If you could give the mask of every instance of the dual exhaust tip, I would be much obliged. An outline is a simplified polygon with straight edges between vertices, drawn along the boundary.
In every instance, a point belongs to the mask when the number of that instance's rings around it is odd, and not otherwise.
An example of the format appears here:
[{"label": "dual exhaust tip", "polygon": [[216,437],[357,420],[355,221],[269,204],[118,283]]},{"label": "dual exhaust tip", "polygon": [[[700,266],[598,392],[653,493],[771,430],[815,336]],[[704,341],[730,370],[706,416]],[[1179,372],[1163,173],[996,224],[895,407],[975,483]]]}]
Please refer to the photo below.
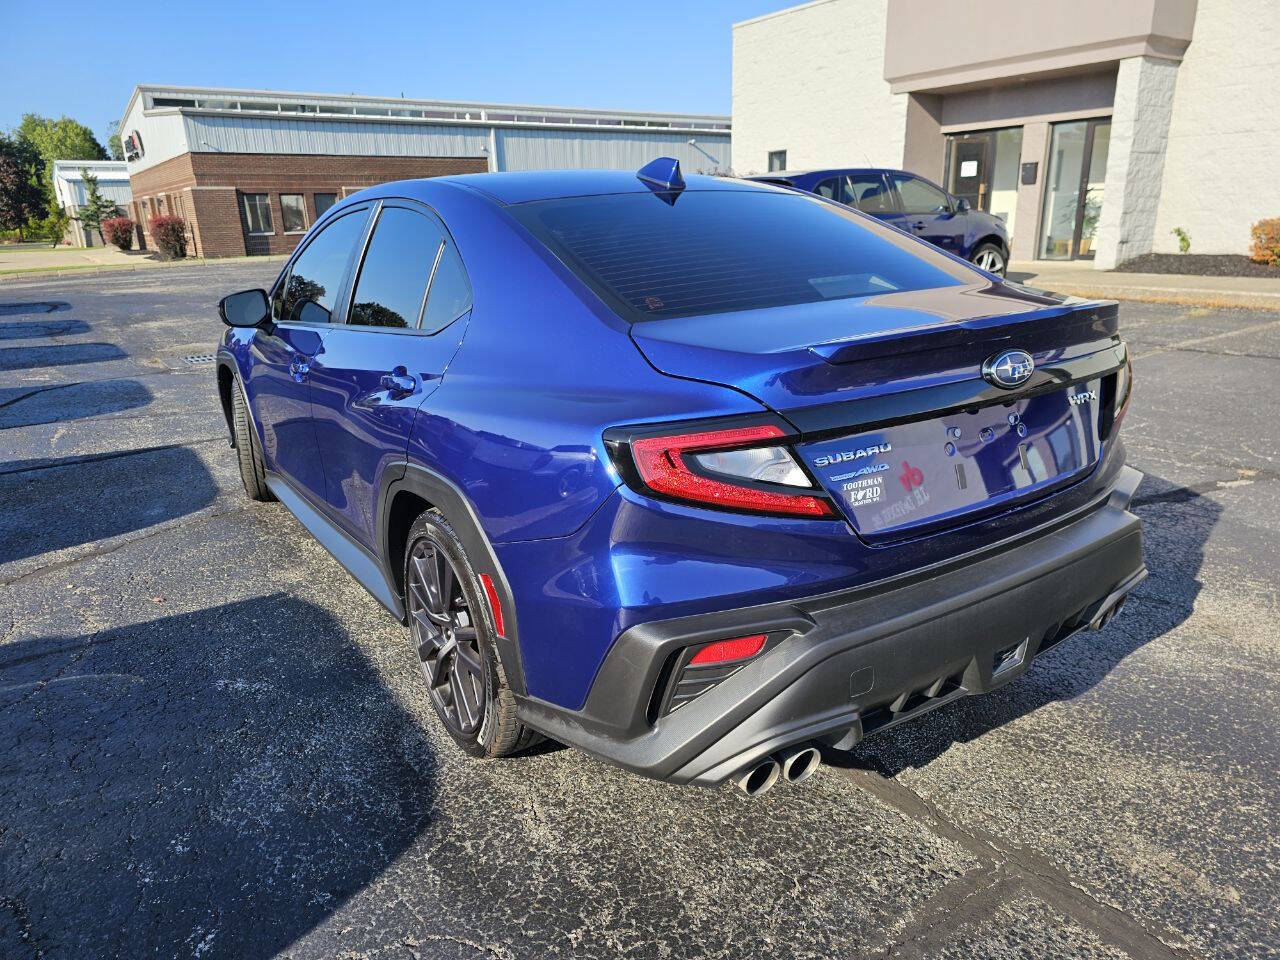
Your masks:
[{"label": "dual exhaust tip", "polygon": [[817,748],[811,745],[802,745],[789,748],[746,768],[733,778],[733,783],[750,797],[757,797],[766,793],[781,780],[791,783],[799,783],[811,777],[821,765],[821,756]]}]

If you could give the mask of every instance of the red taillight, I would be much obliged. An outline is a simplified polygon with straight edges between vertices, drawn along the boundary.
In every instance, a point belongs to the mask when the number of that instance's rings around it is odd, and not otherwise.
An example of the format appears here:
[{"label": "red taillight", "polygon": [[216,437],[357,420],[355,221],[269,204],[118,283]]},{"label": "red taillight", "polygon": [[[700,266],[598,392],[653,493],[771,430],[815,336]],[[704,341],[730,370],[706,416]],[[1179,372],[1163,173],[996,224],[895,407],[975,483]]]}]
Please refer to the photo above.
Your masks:
[{"label": "red taillight", "polygon": [[732,483],[693,472],[684,459],[686,453],[731,450],[786,436],[777,425],[763,424],[694,433],[635,439],[630,444],[633,459],[641,479],[652,491],[679,499],[731,508],[803,517],[823,517],[835,515],[827,499],[807,494],[792,494]]},{"label": "red taillight", "polygon": [[502,609],[492,577],[488,574],[482,573],[480,578],[492,612],[494,626],[497,634],[505,637],[505,629]]},{"label": "red taillight", "polygon": [[689,662],[689,666],[723,663],[753,657],[761,651],[768,635],[760,634],[713,642],[699,650]]}]

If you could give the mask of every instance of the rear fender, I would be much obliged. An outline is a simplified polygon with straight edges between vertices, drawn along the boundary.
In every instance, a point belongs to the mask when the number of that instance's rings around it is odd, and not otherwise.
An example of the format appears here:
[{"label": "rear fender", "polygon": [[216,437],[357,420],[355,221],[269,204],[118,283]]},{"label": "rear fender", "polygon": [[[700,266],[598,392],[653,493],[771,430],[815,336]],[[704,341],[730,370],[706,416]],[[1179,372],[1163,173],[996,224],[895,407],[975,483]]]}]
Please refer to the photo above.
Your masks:
[{"label": "rear fender", "polygon": [[391,509],[397,495],[403,492],[413,493],[439,511],[456,531],[477,574],[487,574],[492,578],[501,608],[504,631],[495,641],[508,684],[515,695],[524,696],[526,691],[520,648],[516,608],[510,583],[481,525],[475,508],[459,487],[445,477],[417,463],[390,464],[383,474],[379,495],[378,552],[390,583],[397,584],[399,595],[403,600],[403,586],[399,584],[399,572],[394,569],[390,539]]}]

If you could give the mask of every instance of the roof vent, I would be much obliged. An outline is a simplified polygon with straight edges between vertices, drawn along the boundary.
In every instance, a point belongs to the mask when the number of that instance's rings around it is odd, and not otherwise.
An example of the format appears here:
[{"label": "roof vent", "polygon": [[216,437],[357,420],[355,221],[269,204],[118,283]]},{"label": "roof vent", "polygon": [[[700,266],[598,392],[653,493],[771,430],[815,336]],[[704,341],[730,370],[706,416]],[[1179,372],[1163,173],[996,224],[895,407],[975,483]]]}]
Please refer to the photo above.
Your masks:
[{"label": "roof vent", "polygon": [[679,160],[668,157],[660,157],[648,163],[637,172],[637,178],[651,187],[663,191],[679,191],[685,189],[685,182],[681,173]]}]

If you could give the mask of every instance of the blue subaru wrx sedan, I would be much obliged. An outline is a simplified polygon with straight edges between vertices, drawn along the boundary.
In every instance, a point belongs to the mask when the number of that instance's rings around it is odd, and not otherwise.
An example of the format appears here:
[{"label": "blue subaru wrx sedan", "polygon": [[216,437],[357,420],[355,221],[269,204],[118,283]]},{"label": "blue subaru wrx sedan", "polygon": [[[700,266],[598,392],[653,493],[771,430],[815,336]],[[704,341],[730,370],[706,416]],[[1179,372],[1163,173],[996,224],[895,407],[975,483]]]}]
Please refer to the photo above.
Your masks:
[{"label": "blue subaru wrx sedan", "polygon": [[545,734],[653,778],[708,785],[732,781],[753,795],[813,773],[824,748],[848,749],[870,733],[1019,677],[1036,656],[1080,630],[1105,624],[1144,575],[1139,520],[1126,509],[1141,475],[1126,466],[1118,433],[1132,379],[1114,303],[1066,299],[1006,283],[856,210],[770,184],[689,176],[666,158],[633,173],[594,171],[481,174],[385,184],[348,197],[314,224],[271,288],[232,294],[219,305],[228,329],[217,353],[218,388],[247,495],[280,501],[409,631],[436,714],[463,749],[480,758],[511,754]]}]

